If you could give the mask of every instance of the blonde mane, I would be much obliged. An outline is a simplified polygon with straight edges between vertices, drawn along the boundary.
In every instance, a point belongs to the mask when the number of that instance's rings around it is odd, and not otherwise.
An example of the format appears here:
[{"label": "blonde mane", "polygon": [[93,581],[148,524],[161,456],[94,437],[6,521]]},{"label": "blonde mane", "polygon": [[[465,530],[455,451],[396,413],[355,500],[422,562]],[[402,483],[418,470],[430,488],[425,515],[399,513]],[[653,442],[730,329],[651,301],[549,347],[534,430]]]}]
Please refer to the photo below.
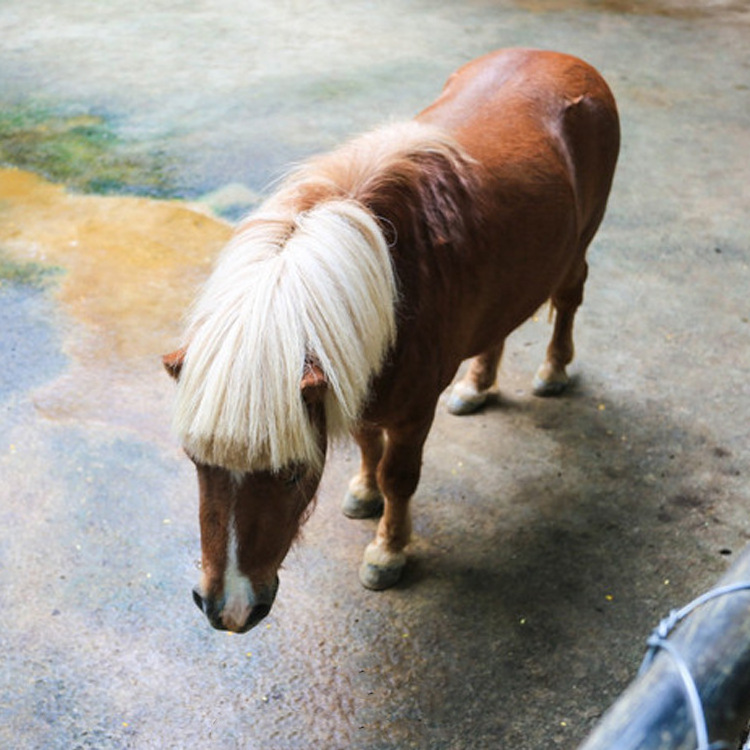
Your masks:
[{"label": "blonde mane", "polygon": [[459,164],[456,148],[438,130],[414,123],[391,126],[360,137],[329,155],[315,159],[298,169],[258,211],[241,225],[222,255],[192,310],[186,333],[186,354],[178,384],[174,422],[185,447],[195,460],[237,471],[278,470],[296,461],[322,467],[322,446],[299,390],[306,359],[314,358],[329,383],[325,398],[327,433],[333,439],[347,434],[362,412],[372,377],[379,372],[395,339],[397,287],[389,248],[376,218],[367,207],[367,197],[402,167],[410,175],[415,167],[414,155],[441,153],[446,162]]}]

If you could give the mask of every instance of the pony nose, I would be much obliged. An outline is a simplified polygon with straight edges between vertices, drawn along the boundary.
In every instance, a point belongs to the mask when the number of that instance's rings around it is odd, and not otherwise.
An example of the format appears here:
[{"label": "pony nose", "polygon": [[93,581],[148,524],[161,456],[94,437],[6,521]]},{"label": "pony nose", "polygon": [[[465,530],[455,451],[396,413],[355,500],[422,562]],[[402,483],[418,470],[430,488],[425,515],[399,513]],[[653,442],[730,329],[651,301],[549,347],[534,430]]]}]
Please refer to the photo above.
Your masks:
[{"label": "pony nose", "polygon": [[263,620],[271,611],[271,604],[263,603],[258,603],[253,608],[250,613],[249,617],[244,626],[243,632],[245,632],[253,627]]},{"label": "pony nose", "polygon": [[[241,627],[231,629],[243,634],[259,623],[270,613],[279,584],[277,576],[271,586],[263,586],[256,601],[250,610],[247,618]],[[223,630],[228,629],[222,618],[222,612],[224,604],[224,599],[218,601],[202,594],[199,588],[195,587],[192,592],[193,599],[196,605],[205,615],[214,629]]]},{"label": "pony nose", "polygon": [[209,596],[204,596],[198,587],[195,587],[192,592],[193,599],[196,605],[206,617],[213,628],[220,630],[228,630],[222,619],[221,614],[223,604],[223,600],[217,600]]},{"label": "pony nose", "polygon": [[205,603],[206,601],[196,586],[192,591],[193,600],[198,608],[205,613]]},{"label": "pony nose", "polygon": [[203,598],[199,592],[197,588],[193,587],[192,594],[193,600],[196,605],[199,609],[203,610]]},{"label": "pony nose", "polygon": [[215,600],[209,597],[204,597],[197,586],[192,591],[193,599],[196,605],[205,615],[214,627],[221,629],[220,618],[218,617],[220,609],[217,605]]}]

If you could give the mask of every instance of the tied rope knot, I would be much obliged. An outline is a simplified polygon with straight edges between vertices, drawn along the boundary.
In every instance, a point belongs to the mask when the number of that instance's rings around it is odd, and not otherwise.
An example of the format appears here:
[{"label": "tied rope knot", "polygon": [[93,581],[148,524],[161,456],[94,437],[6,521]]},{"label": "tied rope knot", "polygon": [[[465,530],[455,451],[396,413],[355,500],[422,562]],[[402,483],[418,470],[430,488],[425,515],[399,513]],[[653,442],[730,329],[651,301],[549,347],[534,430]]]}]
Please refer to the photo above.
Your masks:
[{"label": "tied rope knot", "polygon": [[[696,608],[711,600],[724,595],[744,590],[750,590],[750,582],[740,582],[716,588],[705,593],[680,609],[672,609],[653,630],[646,641],[648,648],[638,673],[639,677],[645,674],[660,649],[666,651],[671,658],[679,674],[693,721],[696,736],[697,750],[731,750],[732,746],[723,741],[709,743],[707,725],[701,699],[694,679],[684,658],[675,645],[667,640],[675,626]],[[741,750],[750,750],[750,738],[748,740]]]},{"label": "tied rope knot", "polygon": [[647,641],[649,646],[658,646],[658,640],[666,639],[679,622],[681,618],[679,609],[672,609],[666,617],[664,617],[653,631]]}]

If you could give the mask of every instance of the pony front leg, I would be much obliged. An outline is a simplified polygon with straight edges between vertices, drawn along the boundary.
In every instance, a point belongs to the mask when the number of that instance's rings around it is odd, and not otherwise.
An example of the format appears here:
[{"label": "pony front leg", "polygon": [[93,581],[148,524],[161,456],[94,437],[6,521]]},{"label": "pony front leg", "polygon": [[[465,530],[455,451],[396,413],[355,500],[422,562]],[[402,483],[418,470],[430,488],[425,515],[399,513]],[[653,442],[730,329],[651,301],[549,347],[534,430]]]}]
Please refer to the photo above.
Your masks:
[{"label": "pony front leg", "polygon": [[360,581],[367,589],[380,590],[391,587],[399,580],[406,562],[405,548],[410,539],[411,525],[409,502],[419,482],[423,445],[429,429],[429,424],[426,430],[420,430],[416,436],[413,431],[408,435],[388,431],[385,453],[378,469],[378,482],[384,497],[384,511],[379,523],[375,539],[365,550],[363,563],[360,569]]},{"label": "pony front leg", "polygon": [[352,433],[360,449],[361,458],[359,472],[350,481],[347,493],[342,505],[342,511],[347,517],[358,519],[375,517],[381,513],[383,506],[383,499],[377,480],[377,470],[384,451],[383,429],[374,427],[360,427]]}]

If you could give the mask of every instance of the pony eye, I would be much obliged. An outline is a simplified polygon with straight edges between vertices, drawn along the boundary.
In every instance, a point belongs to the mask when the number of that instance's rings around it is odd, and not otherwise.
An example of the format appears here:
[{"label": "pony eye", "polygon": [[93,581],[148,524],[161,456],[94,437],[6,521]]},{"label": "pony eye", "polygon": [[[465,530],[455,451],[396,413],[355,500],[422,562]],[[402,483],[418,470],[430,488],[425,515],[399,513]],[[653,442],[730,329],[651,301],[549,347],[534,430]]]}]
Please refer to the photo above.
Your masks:
[{"label": "pony eye", "polygon": [[283,473],[283,481],[285,485],[290,486],[295,486],[302,480],[304,475],[302,469],[296,468]]}]

